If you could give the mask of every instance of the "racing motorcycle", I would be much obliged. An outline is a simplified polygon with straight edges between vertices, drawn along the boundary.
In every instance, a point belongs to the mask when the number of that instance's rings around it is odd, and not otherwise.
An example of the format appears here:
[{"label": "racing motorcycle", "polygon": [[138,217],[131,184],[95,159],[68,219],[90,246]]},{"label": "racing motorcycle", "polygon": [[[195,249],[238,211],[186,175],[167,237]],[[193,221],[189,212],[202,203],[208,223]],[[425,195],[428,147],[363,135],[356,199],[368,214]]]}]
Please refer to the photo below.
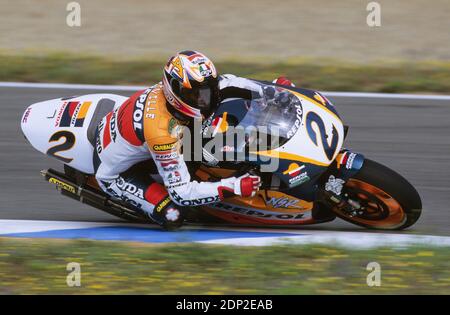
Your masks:
[{"label": "racing motorcycle", "polygon": [[[307,225],[332,221],[337,217],[357,225],[372,229],[397,230],[409,227],[419,219],[422,207],[420,196],[414,187],[402,176],[385,166],[343,147],[349,127],[344,125],[334,105],[318,91],[279,85],[267,82],[255,81],[264,93],[257,93],[250,99],[225,99],[216,111],[203,125],[202,133],[210,135],[211,139],[225,136],[231,127],[242,130],[244,135],[241,139],[210,150],[203,148],[201,162],[187,162],[195,180],[212,181],[249,172],[259,174],[263,183],[258,193],[253,197],[246,198],[233,196],[216,203],[200,206],[193,204],[187,205],[187,223],[263,226]],[[99,187],[94,177],[93,154],[95,146],[95,130],[104,116],[125,101],[126,97],[113,94],[91,94],[81,96],[53,99],[28,106],[22,117],[21,124],[23,134],[34,148],[63,162],[65,170],[45,169],[40,172],[48,182],[54,184],[61,194],[126,220],[136,222],[153,222],[132,205],[108,196]],[[155,166],[151,160],[135,165],[143,172],[157,173]],[[218,155],[232,155],[231,159],[218,159]],[[260,131],[254,126],[263,126]]]}]

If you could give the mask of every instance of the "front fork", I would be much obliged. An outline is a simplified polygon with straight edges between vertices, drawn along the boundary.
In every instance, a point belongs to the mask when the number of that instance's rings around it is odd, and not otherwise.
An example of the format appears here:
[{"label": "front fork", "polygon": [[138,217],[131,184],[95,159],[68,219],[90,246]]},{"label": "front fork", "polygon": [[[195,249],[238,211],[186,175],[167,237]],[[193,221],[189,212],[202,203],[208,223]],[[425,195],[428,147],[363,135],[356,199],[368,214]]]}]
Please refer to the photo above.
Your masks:
[{"label": "front fork", "polygon": [[347,149],[343,149],[338,155],[326,175],[324,179],[323,188],[321,191],[322,196],[320,199],[324,202],[331,208],[337,207],[342,209],[349,213],[352,216],[358,215],[359,211],[363,210],[357,202],[347,198],[345,191],[339,194],[332,191],[325,190],[325,185],[333,176],[335,180],[342,180],[344,183],[357,174],[362,167],[365,159],[363,155],[358,153],[352,152]]}]

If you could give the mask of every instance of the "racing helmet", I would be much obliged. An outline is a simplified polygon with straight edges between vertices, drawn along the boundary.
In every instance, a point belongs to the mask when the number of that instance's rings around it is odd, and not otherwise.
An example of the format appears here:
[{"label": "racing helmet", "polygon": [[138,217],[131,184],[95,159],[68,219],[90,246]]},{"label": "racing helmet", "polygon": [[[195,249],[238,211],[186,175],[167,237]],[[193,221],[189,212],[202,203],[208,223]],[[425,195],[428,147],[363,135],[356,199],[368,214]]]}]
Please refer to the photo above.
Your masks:
[{"label": "racing helmet", "polygon": [[163,78],[162,82],[164,95],[169,104],[168,109],[177,120],[184,121],[188,121],[192,119],[204,119],[209,117],[215,110],[219,103],[219,90],[218,75],[214,65],[210,59],[201,53],[196,51],[182,51],[171,57],[170,58],[164,68]]}]

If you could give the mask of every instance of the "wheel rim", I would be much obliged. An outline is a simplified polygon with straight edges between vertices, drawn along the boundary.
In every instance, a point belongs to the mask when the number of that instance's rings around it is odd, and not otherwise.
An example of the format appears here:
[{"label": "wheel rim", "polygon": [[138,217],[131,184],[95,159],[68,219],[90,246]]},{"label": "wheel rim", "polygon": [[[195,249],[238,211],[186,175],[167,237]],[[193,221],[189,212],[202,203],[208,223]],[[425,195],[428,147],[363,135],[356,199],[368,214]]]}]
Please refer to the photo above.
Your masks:
[{"label": "wheel rim", "polygon": [[350,179],[345,185],[344,193],[348,195],[348,199],[357,200],[361,206],[365,208],[362,212],[354,216],[342,209],[337,208],[335,210],[339,215],[344,217],[348,220],[356,223],[375,228],[394,228],[403,224],[407,218],[403,208],[399,202],[386,192],[379,188],[366,182],[355,179]]}]

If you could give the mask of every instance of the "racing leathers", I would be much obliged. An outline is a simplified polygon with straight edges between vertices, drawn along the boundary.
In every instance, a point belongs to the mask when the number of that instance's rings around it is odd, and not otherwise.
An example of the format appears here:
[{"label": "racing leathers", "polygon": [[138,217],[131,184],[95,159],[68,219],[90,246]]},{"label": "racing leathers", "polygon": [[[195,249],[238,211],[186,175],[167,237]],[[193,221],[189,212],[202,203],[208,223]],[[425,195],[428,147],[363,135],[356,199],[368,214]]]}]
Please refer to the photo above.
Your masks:
[{"label": "racing leathers", "polygon": [[[97,127],[96,138],[96,148],[94,154],[95,175],[100,187],[108,194],[131,204],[161,225],[182,220],[183,207],[196,206],[217,202],[223,198],[226,191],[239,195],[246,196],[254,195],[260,184],[260,178],[247,174],[238,178],[233,177],[214,182],[199,182],[192,180],[181,151],[181,125],[172,115],[168,109],[161,82],[145,90],[135,93],[121,105],[105,116]],[[219,82],[221,99],[236,97],[243,98],[250,98],[252,92],[259,92],[260,87],[251,80],[230,75],[222,75]],[[164,186],[157,182],[151,174],[140,172],[132,167],[138,163],[149,159],[153,160],[162,179]]]}]

